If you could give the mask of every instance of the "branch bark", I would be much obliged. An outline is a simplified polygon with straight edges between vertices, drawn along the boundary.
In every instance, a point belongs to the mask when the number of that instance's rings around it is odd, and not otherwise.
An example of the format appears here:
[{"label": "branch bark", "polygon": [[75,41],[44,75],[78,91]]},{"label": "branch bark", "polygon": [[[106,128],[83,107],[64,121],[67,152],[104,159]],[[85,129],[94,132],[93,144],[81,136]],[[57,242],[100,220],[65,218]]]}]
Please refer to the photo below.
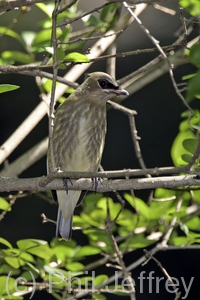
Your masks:
[{"label": "branch bark", "polygon": [[[200,181],[199,176],[193,175],[183,175],[181,176],[170,176],[153,178],[131,179],[123,179],[107,180],[103,180],[98,186],[98,192],[103,192],[125,190],[138,190],[147,189],[164,188],[168,188],[172,189],[174,188],[195,186],[198,187],[200,186]],[[62,179],[54,179],[49,183],[43,186],[44,177],[28,178],[18,178],[0,177],[0,192],[21,191],[34,191],[57,190],[65,190]],[[77,180],[72,180],[72,184],[69,184],[68,189],[71,190],[85,190],[94,191],[95,189],[92,183],[91,179],[79,179]]]}]

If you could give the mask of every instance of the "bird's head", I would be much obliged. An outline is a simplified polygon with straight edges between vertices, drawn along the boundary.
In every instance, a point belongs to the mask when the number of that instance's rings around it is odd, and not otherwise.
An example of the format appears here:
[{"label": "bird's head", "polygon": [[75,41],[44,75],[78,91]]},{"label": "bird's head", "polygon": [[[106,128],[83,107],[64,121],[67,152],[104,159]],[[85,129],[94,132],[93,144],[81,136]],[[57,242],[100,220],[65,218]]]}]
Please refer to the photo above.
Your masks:
[{"label": "bird's head", "polygon": [[86,78],[84,82],[81,86],[84,91],[88,93],[91,100],[94,99],[96,102],[99,101],[104,103],[109,100],[119,95],[129,95],[127,91],[121,88],[113,78],[109,75],[105,73],[101,72],[95,72],[86,75]]}]

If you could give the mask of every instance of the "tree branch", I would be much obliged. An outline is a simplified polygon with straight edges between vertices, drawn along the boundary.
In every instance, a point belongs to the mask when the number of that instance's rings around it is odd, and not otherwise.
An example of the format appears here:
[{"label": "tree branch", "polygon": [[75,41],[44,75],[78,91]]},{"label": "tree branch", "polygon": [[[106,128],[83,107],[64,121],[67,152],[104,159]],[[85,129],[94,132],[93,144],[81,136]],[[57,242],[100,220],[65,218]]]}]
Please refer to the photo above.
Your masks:
[{"label": "tree branch", "polygon": [[[190,175],[184,175],[180,176],[173,176],[152,178],[132,179],[126,179],[104,180],[98,187],[98,192],[104,192],[122,190],[128,190],[135,189],[133,190],[153,189],[161,187],[164,188],[170,188],[170,189],[182,187],[195,186],[200,186],[200,180],[198,176]],[[21,191],[34,191],[57,190],[64,190],[63,181],[60,179],[55,179],[49,183],[44,186],[43,184],[44,177],[28,178],[18,178],[0,177],[0,192]],[[85,190],[94,191],[91,179],[80,179],[76,180],[72,180],[72,185],[67,186],[69,190]],[[55,178],[61,177],[58,175],[64,175],[64,173],[59,174],[55,174]]]}]

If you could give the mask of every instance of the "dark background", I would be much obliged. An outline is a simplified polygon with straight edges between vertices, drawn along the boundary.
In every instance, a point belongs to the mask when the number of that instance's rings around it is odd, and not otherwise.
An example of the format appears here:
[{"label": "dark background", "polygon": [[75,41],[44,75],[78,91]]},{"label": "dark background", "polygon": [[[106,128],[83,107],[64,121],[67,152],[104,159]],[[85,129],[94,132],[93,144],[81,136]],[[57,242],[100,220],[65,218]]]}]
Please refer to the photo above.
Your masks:
[{"label": "dark background", "polygon": [[[122,104],[137,111],[136,122],[138,134],[141,138],[140,144],[144,160],[147,167],[158,167],[171,166],[172,162],[170,154],[171,145],[178,132],[178,127],[181,120],[180,114],[186,110],[181,101],[176,94],[168,73],[127,98]],[[24,198],[19,198],[12,208],[12,212],[6,214],[5,218],[0,223],[0,236],[8,240],[14,245],[17,240],[28,238],[42,239],[51,241],[55,233],[54,225],[50,223],[42,224],[41,214],[45,213],[50,219],[56,219],[57,209],[55,204],[47,202],[36,196]],[[21,89],[8,93],[0,94],[0,145],[4,142],[40,102],[39,91],[33,77],[11,74],[6,75],[1,74],[0,83],[7,83],[19,85]],[[135,155],[129,127],[128,118],[120,112],[115,110],[108,110],[108,129],[102,163],[105,170],[116,170],[126,168],[140,168]],[[167,270],[170,275],[179,279],[184,278],[188,287],[191,277],[195,277],[189,295],[186,299],[197,300],[200,293],[199,282],[199,270],[200,266],[199,255],[199,250],[160,251],[156,256]],[[157,10],[150,6],[140,15],[142,21],[162,46],[171,44],[178,38],[173,35],[175,31],[181,26],[177,4],[169,2],[164,5],[177,10],[177,15],[173,17]],[[118,52],[127,51],[152,47],[151,43],[135,22],[118,38]],[[13,161],[42,139],[48,134],[48,121],[47,115],[8,158],[9,163]],[[117,59],[117,80],[139,68],[158,55],[154,54],[144,54]],[[24,30],[39,30],[38,23],[44,16],[34,5],[31,9],[14,28],[20,32]],[[175,299],[174,294],[167,293],[164,288],[164,283],[160,283],[161,293],[150,293],[147,279],[144,283],[144,293],[137,294],[137,299]],[[31,177],[46,175],[46,158],[44,157],[34,165],[24,172],[20,177]],[[154,276],[163,277],[160,268],[151,260],[147,265],[138,268],[133,271],[133,277],[136,282],[136,288],[139,283],[137,279],[141,271],[145,271],[147,277],[150,271],[155,271]],[[194,72],[194,68],[189,64],[178,68],[174,71],[176,82],[181,82],[182,76]],[[10,49],[20,48],[14,39],[4,37],[0,46],[0,52]],[[0,18],[0,26],[6,26],[17,16],[18,12],[12,11]],[[127,255],[124,262],[128,265],[143,254],[143,250],[138,250]],[[97,62],[87,71],[105,71],[105,62]],[[80,6],[85,11],[91,9],[91,1],[80,1]],[[135,191],[136,195],[147,201],[149,191],[140,192]],[[73,237],[81,244],[85,243],[80,238],[80,233],[74,232]],[[47,293],[39,292],[34,297],[43,300]],[[195,108],[199,103],[194,102],[190,105]],[[184,290],[181,283],[180,288],[184,298]],[[115,299],[117,296],[110,295],[110,299]],[[78,28],[81,24],[77,23],[73,26]],[[81,76],[79,83],[83,80]],[[196,32],[200,30],[197,27]]]}]

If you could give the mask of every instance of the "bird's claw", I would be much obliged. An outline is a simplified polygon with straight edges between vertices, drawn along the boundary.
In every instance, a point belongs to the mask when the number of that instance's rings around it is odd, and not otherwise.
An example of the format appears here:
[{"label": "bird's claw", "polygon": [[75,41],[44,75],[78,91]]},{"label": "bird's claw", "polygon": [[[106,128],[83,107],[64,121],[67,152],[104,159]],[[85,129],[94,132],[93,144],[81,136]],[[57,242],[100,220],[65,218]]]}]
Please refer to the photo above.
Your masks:
[{"label": "bird's claw", "polygon": [[95,194],[97,191],[99,182],[100,182],[102,186],[102,178],[100,177],[95,177],[93,178],[92,179],[92,189],[94,187]]},{"label": "bird's claw", "polygon": [[73,184],[73,183],[70,178],[62,178],[63,183],[63,187],[65,188],[67,195],[68,193],[68,180],[72,186]]}]

